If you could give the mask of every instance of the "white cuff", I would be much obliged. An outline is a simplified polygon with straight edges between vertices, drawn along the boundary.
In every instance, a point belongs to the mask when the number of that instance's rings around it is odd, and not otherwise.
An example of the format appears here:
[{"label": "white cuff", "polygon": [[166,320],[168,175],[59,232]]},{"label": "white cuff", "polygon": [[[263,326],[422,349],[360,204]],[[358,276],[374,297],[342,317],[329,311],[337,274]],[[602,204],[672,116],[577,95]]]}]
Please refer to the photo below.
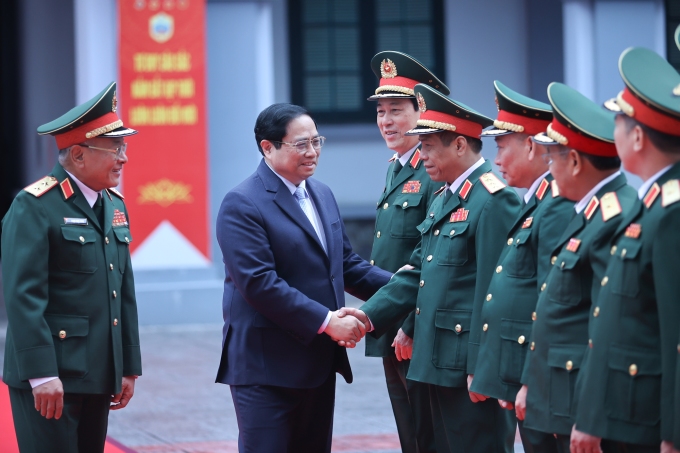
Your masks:
[{"label": "white cuff", "polygon": [[320,334],[324,332],[331,319],[332,315],[332,313],[333,312],[329,311],[324,321],[320,327],[317,333]]},{"label": "white cuff", "polygon": [[58,379],[58,377],[54,376],[56,377],[49,377],[37,378],[29,379],[29,382],[32,388],[34,388],[40,385],[44,384],[53,380]]}]

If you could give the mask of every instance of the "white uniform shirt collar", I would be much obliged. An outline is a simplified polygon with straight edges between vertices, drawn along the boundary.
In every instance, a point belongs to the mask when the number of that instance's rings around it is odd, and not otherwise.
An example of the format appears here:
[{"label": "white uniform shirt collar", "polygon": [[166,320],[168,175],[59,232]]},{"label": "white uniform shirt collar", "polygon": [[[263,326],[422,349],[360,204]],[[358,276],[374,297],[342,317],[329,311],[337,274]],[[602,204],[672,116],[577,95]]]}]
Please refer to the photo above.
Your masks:
[{"label": "white uniform shirt collar", "polygon": [[420,144],[419,142],[418,144],[408,151],[401,156],[396,155],[402,166],[403,167],[407,166],[406,165],[409,161],[411,157]]},{"label": "white uniform shirt collar", "polygon": [[524,199],[525,203],[528,203],[532,196],[534,195],[543,179],[545,179],[550,172],[548,171],[535,180],[528,190],[524,195]]},{"label": "white uniform shirt collar", "polygon": [[649,190],[654,183],[666,172],[674,165],[672,164],[666,167],[665,167],[643,183],[640,187],[638,191],[638,197],[642,200]]},{"label": "white uniform shirt collar", "polygon": [[447,190],[450,190],[454,194],[467,178],[478,168],[485,163],[484,157],[480,157],[480,159],[470,167],[451,184],[449,186],[447,183]]},{"label": "white uniform shirt collar", "polygon": [[71,173],[65,170],[69,176],[76,184],[82,192],[90,207],[93,207],[98,197],[101,192],[97,192],[88,187],[84,184],[77,178]]},{"label": "white uniform shirt collar", "polygon": [[595,194],[605,185],[620,175],[622,171],[618,171],[613,174],[609,176],[602,180],[591,189],[574,207],[577,214],[579,214],[585,209],[587,205]]}]

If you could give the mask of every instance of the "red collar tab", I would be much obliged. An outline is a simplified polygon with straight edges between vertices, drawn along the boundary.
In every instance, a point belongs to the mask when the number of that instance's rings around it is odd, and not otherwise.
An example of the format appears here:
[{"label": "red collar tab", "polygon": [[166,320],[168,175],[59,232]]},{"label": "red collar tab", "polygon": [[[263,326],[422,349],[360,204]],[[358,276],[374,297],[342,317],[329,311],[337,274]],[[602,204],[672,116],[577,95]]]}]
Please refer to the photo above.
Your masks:
[{"label": "red collar tab", "polygon": [[647,208],[648,209],[651,207],[654,202],[661,191],[659,185],[655,182],[651,187],[643,199],[643,202]]},{"label": "red collar tab", "polygon": [[472,189],[473,185],[468,179],[466,179],[461,188],[459,192],[459,196],[464,200],[466,200],[468,196],[471,189]]},{"label": "red collar tab", "polygon": [[537,189],[535,194],[538,200],[542,200],[547,190],[550,185],[550,183],[544,178]]},{"label": "red collar tab", "polygon": [[420,159],[420,149],[417,149],[414,153],[410,161],[410,165],[416,170],[421,160]]},{"label": "red collar tab", "polygon": [[584,211],[584,216],[585,214],[586,219],[590,220],[593,215],[596,211],[599,205],[599,201],[597,197],[593,196],[587,205]]},{"label": "red collar tab", "polygon": [[59,184],[63,194],[65,200],[69,199],[73,194],[74,196],[74,191],[70,182],[70,178],[67,178],[64,180]]}]

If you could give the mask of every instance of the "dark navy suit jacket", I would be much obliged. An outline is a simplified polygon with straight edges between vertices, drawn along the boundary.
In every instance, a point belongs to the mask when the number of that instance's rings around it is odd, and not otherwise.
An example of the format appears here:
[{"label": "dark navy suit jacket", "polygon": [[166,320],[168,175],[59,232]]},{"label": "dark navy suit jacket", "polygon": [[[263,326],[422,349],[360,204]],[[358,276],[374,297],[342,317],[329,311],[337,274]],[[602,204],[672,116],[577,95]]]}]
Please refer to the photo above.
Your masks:
[{"label": "dark navy suit jacket", "polygon": [[222,202],[217,220],[217,236],[223,255],[226,271],[223,300],[223,350],[216,382],[232,385],[270,385],[293,388],[314,388],[324,383],[331,373],[337,371],[350,383],[352,374],[345,348],[339,347],[327,334],[316,334],[329,312],[344,306],[344,290],[364,301],[390,280],[391,274],[371,265],[352,251],[334,196],[327,186],[311,178],[306,181],[306,188],[313,201],[323,225],[328,251],[326,255],[313,227],[295,198],[281,180],[262,160],[256,172],[227,194]]}]

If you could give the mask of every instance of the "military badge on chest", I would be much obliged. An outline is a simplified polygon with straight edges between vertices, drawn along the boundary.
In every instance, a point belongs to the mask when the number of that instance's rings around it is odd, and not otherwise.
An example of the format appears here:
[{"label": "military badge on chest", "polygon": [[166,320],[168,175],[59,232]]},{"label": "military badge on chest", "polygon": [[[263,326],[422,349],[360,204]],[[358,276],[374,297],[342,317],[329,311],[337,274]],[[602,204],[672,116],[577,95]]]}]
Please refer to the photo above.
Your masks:
[{"label": "military badge on chest", "polygon": [[128,226],[128,222],[126,218],[125,213],[115,208],[112,224],[113,227]]},{"label": "military badge on chest", "polygon": [[522,229],[525,229],[530,228],[533,222],[533,217],[530,217],[526,218],[522,225]]},{"label": "military badge on chest", "polygon": [[420,190],[421,186],[421,182],[419,181],[409,181],[404,184],[402,191],[402,193],[418,193]]},{"label": "military badge on chest", "polygon": [[640,224],[632,223],[626,229],[625,233],[625,237],[636,239],[640,238],[641,232],[641,226]]},{"label": "military badge on chest", "polygon": [[581,243],[581,239],[571,238],[568,243],[565,250],[575,253],[578,249]]},{"label": "military badge on chest", "polygon": [[466,221],[469,213],[469,210],[467,210],[463,208],[459,208],[459,209],[455,211],[451,214],[449,222],[459,222]]}]

